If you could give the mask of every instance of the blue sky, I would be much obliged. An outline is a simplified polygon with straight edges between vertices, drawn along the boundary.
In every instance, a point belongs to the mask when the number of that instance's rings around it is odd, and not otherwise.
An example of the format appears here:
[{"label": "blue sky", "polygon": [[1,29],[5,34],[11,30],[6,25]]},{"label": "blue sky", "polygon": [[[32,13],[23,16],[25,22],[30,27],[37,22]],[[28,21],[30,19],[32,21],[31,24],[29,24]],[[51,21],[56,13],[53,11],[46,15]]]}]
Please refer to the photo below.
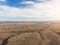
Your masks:
[{"label": "blue sky", "polygon": [[60,0],[0,0],[0,21],[51,21],[54,20],[52,21],[56,20],[60,20]]}]

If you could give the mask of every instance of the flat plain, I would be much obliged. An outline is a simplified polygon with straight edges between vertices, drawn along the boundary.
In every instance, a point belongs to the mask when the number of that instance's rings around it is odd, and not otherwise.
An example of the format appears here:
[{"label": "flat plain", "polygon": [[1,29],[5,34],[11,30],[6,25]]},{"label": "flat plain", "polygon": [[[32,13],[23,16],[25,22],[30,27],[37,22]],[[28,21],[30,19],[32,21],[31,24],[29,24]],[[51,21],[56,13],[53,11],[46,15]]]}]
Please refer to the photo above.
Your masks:
[{"label": "flat plain", "polygon": [[31,23],[33,22],[17,22],[19,23],[12,22],[14,23],[10,22],[11,23],[4,22],[6,23],[0,23],[0,45],[60,45],[60,21],[59,23],[57,22],[40,22],[38,23],[39,22],[34,23],[36,22]]}]

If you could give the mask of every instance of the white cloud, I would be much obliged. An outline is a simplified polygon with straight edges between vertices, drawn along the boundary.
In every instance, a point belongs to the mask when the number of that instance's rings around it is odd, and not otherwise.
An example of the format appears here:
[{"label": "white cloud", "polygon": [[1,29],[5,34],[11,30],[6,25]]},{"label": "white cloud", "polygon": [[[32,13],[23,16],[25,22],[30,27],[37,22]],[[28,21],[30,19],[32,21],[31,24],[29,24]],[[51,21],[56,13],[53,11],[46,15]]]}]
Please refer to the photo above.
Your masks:
[{"label": "white cloud", "polygon": [[21,4],[34,4],[34,2],[32,1],[25,1],[23,2],[19,3]]},{"label": "white cloud", "polygon": [[[22,9],[18,8],[14,8],[6,6],[0,6],[1,10],[2,9],[4,10],[0,11],[0,16],[13,17],[20,17],[33,18],[39,18],[49,20],[49,19],[56,20],[60,20],[60,0],[50,0],[52,1],[41,3],[35,3],[33,6],[33,8],[26,8]],[[29,1],[29,3],[30,3],[30,2]]]},{"label": "white cloud", "polygon": [[1,1],[7,1],[5,0],[0,0]]}]

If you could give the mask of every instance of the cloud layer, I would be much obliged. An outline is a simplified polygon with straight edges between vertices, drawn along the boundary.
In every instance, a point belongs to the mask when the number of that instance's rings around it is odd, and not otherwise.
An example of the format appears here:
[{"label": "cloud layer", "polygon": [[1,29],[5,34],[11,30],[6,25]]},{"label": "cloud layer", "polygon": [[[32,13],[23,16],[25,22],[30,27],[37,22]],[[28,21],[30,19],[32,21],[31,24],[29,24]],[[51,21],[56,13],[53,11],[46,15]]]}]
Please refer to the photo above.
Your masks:
[{"label": "cloud layer", "polygon": [[[32,20],[33,19],[34,20],[35,19],[36,20],[37,19],[37,20],[44,20],[45,21],[45,20],[60,20],[60,0],[39,0],[35,2],[30,0],[30,1],[23,1],[23,2],[20,2],[20,4],[26,4],[29,8],[20,8],[20,7],[19,8],[13,7],[14,6],[2,5],[0,6],[0,17],[8,17],[9,18],[9,17],[16,18],[15,20],[20,17],[20,19],[19,20],[21,20],[21,17],[23,17],[23,21],[25,18],[27,18],[26,20],[29,18],[29,20],[31,19]],[[39,2],[40,1],[40,2]],[[38,2],[38,3],[37,2]],[[30,5],[31,5],[31,6]],[[30,6],[30,7],[29,7]],[[31,7],[32,6],[32,7]]]}]

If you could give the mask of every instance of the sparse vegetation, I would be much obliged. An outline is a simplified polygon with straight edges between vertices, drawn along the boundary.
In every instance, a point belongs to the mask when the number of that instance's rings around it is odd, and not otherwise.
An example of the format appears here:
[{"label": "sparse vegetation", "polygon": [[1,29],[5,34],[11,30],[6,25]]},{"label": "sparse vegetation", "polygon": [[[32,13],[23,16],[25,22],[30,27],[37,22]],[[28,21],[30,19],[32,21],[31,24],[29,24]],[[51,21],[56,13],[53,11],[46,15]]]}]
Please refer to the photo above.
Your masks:
[{"label": "sparse vegetation", "polygon": [[0,45],[60,45],[60,23],[2,23],[4,24],[0,24]]}]

